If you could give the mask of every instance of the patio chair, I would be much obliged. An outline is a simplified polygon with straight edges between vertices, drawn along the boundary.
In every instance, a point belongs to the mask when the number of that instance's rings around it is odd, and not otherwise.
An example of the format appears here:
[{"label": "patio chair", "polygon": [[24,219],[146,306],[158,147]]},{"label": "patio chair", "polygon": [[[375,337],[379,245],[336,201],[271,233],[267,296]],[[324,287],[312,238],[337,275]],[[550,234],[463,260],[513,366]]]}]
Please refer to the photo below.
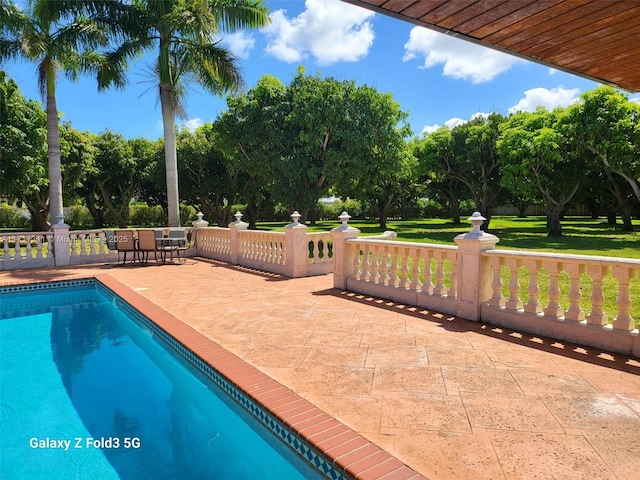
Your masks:
[{"label": "patio chair", "polygon": [[186,250],[188,249],[187,242],[187,229],[170,229],[168,233],[168,238],[170,241],[171,257],[173,260],[173,252],[175,251],[178,257],[178,261],[180,261],[180,252],[183,251],[182,259],[186,262]]},{"label": "patio chair", "polygon": [[117,250],[117,248],[114,230],[103,230],[105,235],[106,239],[107,246],[109,250]]},{"label": "patio chair", "polygon": [[127,253],[132,252],[133,260],[132,258],[132,263],[135,262],[137,250],[135,238],[134,234],[134,230],[130,229],[124,229],[122,230],[116,230],[114,233],[116,243],[116,247],[118,251],[118,260],[119,258],[120,252],[124,252],[124,258],[122,264],[123,265],[126,263]]},{"label": "patio chair", "polygon": [[158,249],[156,241],[156,231],[149,229],[140,229],[137,231],[138,239],[138,243],[137,248],[141,263],[147,263],[150,251],[154,253],[155,260],[157,261],[157,253]]}]

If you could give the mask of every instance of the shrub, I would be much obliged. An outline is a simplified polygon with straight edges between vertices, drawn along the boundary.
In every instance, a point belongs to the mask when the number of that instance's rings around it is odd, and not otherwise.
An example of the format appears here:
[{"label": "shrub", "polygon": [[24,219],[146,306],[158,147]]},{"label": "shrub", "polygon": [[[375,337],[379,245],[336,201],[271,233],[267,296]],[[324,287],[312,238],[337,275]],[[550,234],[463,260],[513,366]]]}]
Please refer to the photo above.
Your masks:
[{"label": "shrub", "polygon": [[193,221],[197,219],[196,216],[197,211],[193,206],[189,205],[180,204],[179,208],[180,222],[181,226],[191,226]]},{"label": "shrub", "polygon": [[80,205],[75,205],[65,209],[64,218],[64,222],[69,225],[71,229],[90,229],[95,227],[93,218],[90,213],[87,207]]},{"label": "shrub", "polygon": [[32,226],[28,212],[15,206],[9,205],[6,203],[0,203],[0,228],[6,228],[19,230],[28,229]]},{"label": "shrub", "polygon": [[167,216],[161,205],[150,206],[143,204],[138,204],[130,206],[130,211],[129,224],[141,227],[152,227],[167,226]]}]

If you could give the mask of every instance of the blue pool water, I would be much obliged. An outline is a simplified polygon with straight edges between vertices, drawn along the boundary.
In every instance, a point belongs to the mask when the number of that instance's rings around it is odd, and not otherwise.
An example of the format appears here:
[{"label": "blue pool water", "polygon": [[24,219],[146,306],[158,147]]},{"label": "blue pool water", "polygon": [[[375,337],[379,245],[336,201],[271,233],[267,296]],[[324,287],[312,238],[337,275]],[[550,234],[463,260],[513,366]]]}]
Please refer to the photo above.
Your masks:
[{"label": "blue pool water", "polygon": [[304,479],[321,477],[207,378],[169,348],[139,321],[126,315],[94,285],[0,295],[0,479],[46,478],[51,479]]}]

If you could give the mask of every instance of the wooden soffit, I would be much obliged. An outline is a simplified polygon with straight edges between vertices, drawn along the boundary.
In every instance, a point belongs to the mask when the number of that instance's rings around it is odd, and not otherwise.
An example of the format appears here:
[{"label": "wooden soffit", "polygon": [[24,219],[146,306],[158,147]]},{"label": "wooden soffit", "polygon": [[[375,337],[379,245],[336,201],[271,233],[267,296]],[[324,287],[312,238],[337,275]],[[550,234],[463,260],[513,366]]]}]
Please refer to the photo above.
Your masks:
[{"label": "wooden soffit", "polygon": [[640,92],[640,0],[342,0],[348,3],[359,6],[443,33],[606,84],[632,92]]}]

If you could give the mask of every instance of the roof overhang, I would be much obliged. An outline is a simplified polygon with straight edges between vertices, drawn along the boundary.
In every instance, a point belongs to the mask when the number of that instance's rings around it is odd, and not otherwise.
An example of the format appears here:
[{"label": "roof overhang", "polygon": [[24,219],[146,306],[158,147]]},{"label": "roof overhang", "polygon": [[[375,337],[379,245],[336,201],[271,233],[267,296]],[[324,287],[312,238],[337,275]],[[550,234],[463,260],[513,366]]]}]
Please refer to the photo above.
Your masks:
[{"label": "roof overhang", "polygon": [[602,83],[632,92],[640,92],[640,1],[634,0],[341,0],[347,3],[359,6],[446,34]]}]

